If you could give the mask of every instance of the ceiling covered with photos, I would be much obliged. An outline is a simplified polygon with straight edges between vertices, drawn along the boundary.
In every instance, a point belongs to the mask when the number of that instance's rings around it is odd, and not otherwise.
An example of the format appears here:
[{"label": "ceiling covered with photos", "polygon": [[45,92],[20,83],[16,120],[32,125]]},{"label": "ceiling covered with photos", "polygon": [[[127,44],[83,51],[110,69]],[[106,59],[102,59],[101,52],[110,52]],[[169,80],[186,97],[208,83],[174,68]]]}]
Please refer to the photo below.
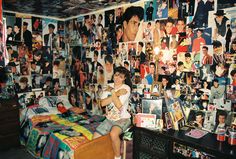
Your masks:
[{"label": "ceiling covered with photos", "polygon": [[103,9],[106,7],[117,5],[117,4],[128,3],[131,1],[129,0],[29,0],[31,1],[25,0],[3,0],[3,9],[7,11],[11,11],[23,13],[39,15],[44,16],[48,16],[60,18],[67,18],[69,17],[87,13],[101,9]]}]

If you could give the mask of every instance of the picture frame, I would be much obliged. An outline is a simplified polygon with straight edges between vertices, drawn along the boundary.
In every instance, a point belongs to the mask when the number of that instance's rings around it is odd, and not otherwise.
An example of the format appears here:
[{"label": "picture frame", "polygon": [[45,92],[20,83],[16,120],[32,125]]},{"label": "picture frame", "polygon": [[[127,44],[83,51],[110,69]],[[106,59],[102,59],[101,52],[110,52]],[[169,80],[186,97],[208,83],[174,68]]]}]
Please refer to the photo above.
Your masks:
[{"label": "picture frame", "polygon": [[142,101],[142,113],[154,114],[156,115],[156,119],[162,119],[162,107],[163,99],[151,99],[143,98]]},{"label": "picture frame", "polygon": [[187,121],[187,126],[195,128],[199,128],[200,129],[204,128],[204,123],[206,112],[204,111],[199,110],[191,109],[189,113],[189,115]]},{"label": "picture frame", "polygon": [[223,128],[221,127],[225,128],[226,131],[230,126],[231,126],[233,118],[232,119],[233,114],[229,111],[220,109],[216,109],[215,114],[214,122],[214,126],[212,131],[213,133],[217,133],[218,132],[218,128],[220,127]]}]

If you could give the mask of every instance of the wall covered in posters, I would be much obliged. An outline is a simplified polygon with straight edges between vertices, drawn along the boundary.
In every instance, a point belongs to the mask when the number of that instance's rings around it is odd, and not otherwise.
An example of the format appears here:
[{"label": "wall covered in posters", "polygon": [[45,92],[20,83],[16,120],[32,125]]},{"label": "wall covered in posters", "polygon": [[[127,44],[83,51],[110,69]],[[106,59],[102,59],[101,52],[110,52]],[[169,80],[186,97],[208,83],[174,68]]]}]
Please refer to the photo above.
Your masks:
[{"label": "wall covered in posters", "polygon": [[[130,113],[136,113],[141,111],[141,99],[146,91],[153,96],[160,97],[169,89],[171,99],[179,101],[178,110],[173,101],[167,108],[174,122],[185,120],[189,125],[206,128],[211,131],[215,131],[220,123],[219,116],[224,117],[224,125],[229,126],[233,120],[235,108],[236,76],[235,71],[236,31],[236,8],[226,2],[217,2],[217,0],[180,1],[170,0],[153,0],[139,2],[115,7],[85,15],[66,19],[61,21],[47,18],[28,16],[17,14],[5,13],[7,28],[7,48],[9,60],[8,68],[11,79],[8,83],[9,87],[15,90],[23,107],[36,104],[41,96],[53,96],[68,95],[72,105],[86,108],[96,114],[102,112],[98,106],[103,87],[112,82],[112,76],[115,67],[122,66],[130,70],[133,84],[133,91],[130,101]],[[176,112],[188,109],[188,113],[181,114],[181,119],[174,115]],[[196,121],[198,114],[202,115],[202,122]]]}]

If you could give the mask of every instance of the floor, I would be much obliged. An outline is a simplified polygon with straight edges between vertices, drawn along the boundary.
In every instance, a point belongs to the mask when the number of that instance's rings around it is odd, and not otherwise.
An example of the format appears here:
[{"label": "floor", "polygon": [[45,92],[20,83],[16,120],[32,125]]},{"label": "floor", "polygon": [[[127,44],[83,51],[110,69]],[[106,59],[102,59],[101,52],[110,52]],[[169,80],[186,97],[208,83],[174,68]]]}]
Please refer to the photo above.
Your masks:
[{"label": "floor", "polygon": [[20,147],[18,148],[13,148],[6,151],[0,151],[0,159],[36,159],[29,153],[28,153],[24,147]]},{"label": "floor", "polygon": [[[133,142],[131,141],[127,141],[126,144],[126,159],[132,159],[133,157]],[[123,150],[123,147],[120,149]],[[123,154],[123,151],[120,152]],[[120,145],[123,146],[123,145],[124,144]]]},{"label": "floor", "polygon": [[[35,159],[30,153],[26,151],[27,150],[23,147],[18,147],[20,148],[13,148],[6,151],[0,151],[0,159]],[[133,142],[131,141],[127,141],[126,152],[126,159],[132,159],[133,157],[133,152],[132,154],[133,148]],[[123,146],[122,149],[123,151]]]}]

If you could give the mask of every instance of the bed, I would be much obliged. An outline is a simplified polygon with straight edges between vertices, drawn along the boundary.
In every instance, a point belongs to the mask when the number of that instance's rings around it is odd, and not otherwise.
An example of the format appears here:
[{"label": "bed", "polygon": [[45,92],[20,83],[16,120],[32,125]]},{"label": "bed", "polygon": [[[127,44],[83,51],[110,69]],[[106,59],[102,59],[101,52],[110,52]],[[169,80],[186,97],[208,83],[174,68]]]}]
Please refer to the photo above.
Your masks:
[{"label": "bed", "polygon": [[[99,116],[97,115],[91,116],[85,113],[82,113],[81,109],[71,106],[66,96],[58,96],[56,97],[44,97],[39,100],[39,104],[31,106],[21,110],[20,117],[21,127],[20,134],[20,138],[21,144],[25,146],[30,153],[37,158],[54,159],[90,159],[94,158],[99,159],[112,159],[114,155],[113,150],[111,144],[111,140],[109,135],[103,136],[99,138],[93,140],[93,134],[96,128],[105,118],[104,116]],[[66,115],[62,114],[57,110],[56,105],[59,102],[63,102],[64,106],[69,109],[71,113]]]}]

